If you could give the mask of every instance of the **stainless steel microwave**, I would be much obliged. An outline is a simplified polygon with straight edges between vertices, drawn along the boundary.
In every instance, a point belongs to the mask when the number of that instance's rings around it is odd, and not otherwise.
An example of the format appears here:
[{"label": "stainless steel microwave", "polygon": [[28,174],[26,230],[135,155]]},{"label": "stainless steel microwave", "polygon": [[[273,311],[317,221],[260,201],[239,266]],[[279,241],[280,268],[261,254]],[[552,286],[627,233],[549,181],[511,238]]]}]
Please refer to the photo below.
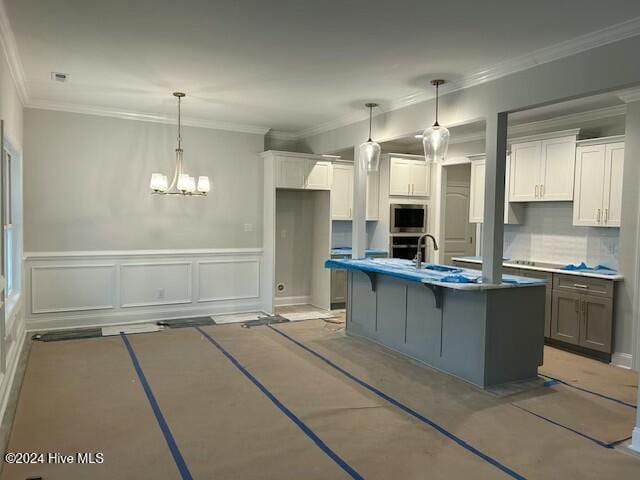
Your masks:
[{"label": "stainless steel microwave", "polygon": [[427,220],[427,204],[390,204],[390,233],[422,233],[426,232]]}]

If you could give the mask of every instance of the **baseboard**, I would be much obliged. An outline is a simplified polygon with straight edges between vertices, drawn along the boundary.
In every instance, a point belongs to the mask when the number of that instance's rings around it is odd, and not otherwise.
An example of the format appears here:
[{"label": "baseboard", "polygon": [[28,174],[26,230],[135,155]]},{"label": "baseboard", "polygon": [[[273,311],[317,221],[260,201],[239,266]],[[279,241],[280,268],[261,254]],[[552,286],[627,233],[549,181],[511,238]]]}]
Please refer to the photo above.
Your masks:
[{"label": "baseboard", "polygon": [[620,352],[614,352],[611,358],[611,364],[615,366],[627,369],[631,369],[633,364],[633,357],[631,354]]},{"label": "baseboard", "polygon": [[33,317],[27,320],[26,332],[50,331],[90,327],[90,328],[130,324],[144,323],[162,320],[249,312],[263,310],[263,305],[259,298],[254,300],[241,302],[235,301],[222,304],[192,305],[186,305],[175,308],[161,309],[157,308],[140,310],[135,312],[125,311],[119,311],[111,312],[99,311],[69,316]]},{"label": "baseboard", "polygon": [[633,431],[632,436],[631,444],[628,446],[634,451],[640,453],[640,426],[636,426]]},{"label": "baseboard", "polygon": [[311,302],[311,296],[293,296],[289,297],[276,297],[274,300],[274,306],[288,306],[310,304]]}]

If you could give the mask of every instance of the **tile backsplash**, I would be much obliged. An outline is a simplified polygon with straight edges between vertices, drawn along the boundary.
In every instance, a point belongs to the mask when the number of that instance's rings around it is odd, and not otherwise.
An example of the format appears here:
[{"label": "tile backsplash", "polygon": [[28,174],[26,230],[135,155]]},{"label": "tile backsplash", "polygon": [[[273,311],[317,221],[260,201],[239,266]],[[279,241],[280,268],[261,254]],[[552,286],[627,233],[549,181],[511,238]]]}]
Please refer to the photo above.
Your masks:
[{"label": "tile backsplash", "polygon": [[505,225],[504,240],[504,254],[505,258],[531,260],[554,263],[574,263],[584,261],[590,264],[601,264],[618,269],[619,228],[589,227],[577,227],[572,225],[573,213],[573,204],[569,202],[546,202],[526,204],[525,223],[521,225]]},{"label": "tile backsplash", "polygon": [[[332,221],[332,240],[331,244],[332,248],[343,247],[352,247],[352,221]],[[366,226],[367,232],[367,242],[369,246],[371,243],[373,232],[375,226],[373,222],[367,222]]]}]

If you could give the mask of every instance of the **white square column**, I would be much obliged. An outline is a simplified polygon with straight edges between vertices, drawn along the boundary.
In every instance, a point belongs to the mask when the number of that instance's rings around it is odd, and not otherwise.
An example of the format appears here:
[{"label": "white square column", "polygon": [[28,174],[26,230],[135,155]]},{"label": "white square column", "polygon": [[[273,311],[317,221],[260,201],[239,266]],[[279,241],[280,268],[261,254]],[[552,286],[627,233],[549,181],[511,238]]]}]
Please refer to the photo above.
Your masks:
[{"label": "white square column", "polygon": [[359,148],[355,147],[354,152],[353,214],[352,223],[352,259],[364,259],[367,246],[366,217],[366,193],[368,169],[365,160],[359,158]]},{"label": "white square column", "polygon": [[502,270],[504,223],[505,187],[508,113],[504,112],[496,114],[486,119],[486,162],[484,212],[484,222],[482,232],[482,273],[483,281],[487,283],[499,284],[502,280]]}]

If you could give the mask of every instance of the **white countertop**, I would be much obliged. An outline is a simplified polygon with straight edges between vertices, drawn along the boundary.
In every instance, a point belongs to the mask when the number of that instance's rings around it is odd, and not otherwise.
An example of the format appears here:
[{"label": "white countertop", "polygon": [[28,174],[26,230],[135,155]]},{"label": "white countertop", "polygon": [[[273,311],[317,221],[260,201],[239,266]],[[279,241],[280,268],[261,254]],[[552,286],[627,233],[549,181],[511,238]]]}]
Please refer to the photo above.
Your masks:
[{"label": "white countertop", "polygon": [[[504,260],[503,263],[504,267],[516,268],[526,270],[542,271],[546,272],[570,275],[603,279],[607,280],[616,281],[623,280],[624,277],[619,273],[613,274],[600,274],[593,272],[586,272],[571,270],[565,270],[561,268],[555,268],[547,266],[529,265],[525,265],[517,263],[513,263],[508,260]],[[477,257],[455,257],[451,260],[464,262],[482,264],[481,258]]]}]

